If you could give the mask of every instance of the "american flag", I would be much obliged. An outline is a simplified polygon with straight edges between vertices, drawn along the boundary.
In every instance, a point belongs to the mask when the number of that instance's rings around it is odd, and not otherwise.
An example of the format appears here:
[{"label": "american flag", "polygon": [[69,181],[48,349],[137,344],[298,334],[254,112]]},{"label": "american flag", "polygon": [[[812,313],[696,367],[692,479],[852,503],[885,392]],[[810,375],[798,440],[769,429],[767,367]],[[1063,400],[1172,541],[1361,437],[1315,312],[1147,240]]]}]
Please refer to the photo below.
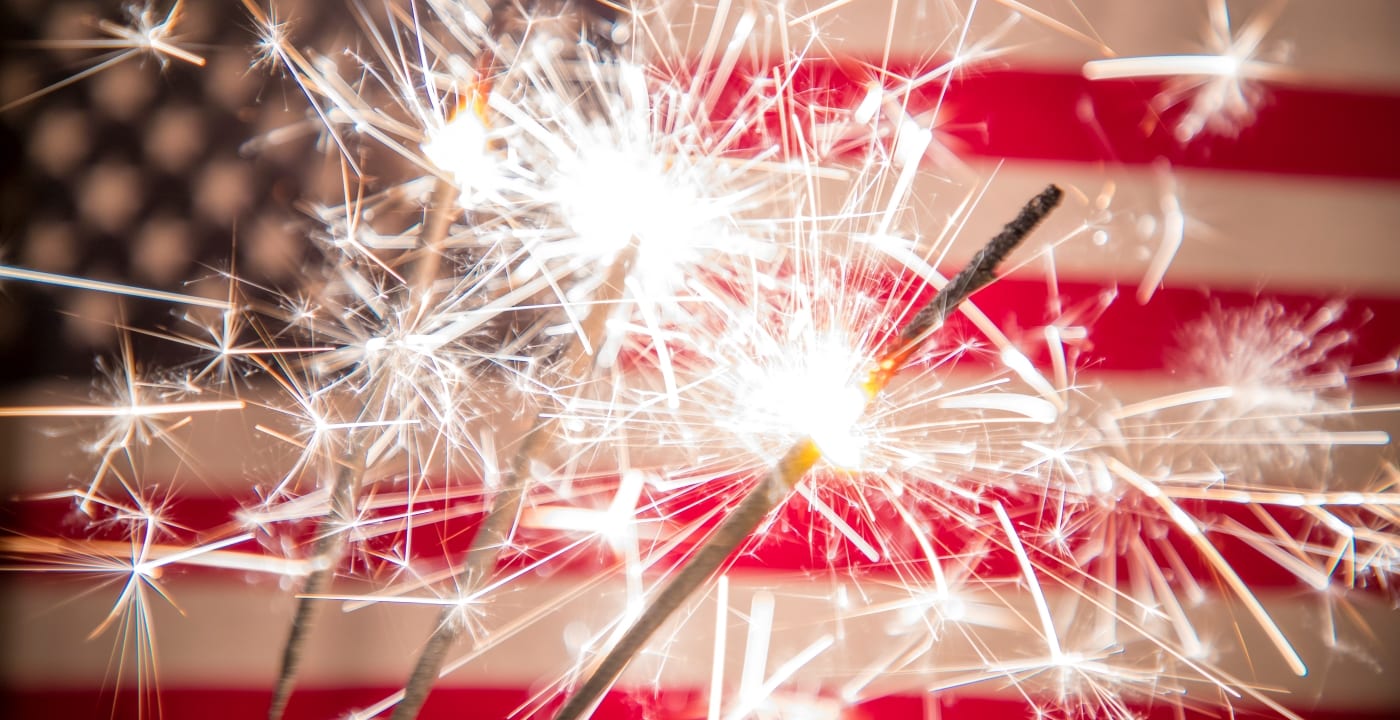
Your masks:
[{"label": "american flag", "polygon": [[[823,45],[802,69],[804,86],[858,102],[873,65],[916,74],[947,59],[949,49],[986,40],[996,51],[891,110],[933,132],[915,197],[952,197],[939,191],[975,178],[989,187],[960,236],[986,239],[1048,180],[1075,190],[1082,212],[1048,222],[1045,235],[1073,233],[1111,202],[1113,217],[1045,260],[1018,267],[978,297],[978,307],[1001,327],[1027,337],[1051,323],[1036,312],[1053,286],[1058,307],[1083,311],[1081,384],[1104,384],[1125,400],[1171,396],[1220,353],[1250,352],[1249,345],[1200,335],[1210,318],[1298,319],[1321,328],[1310,367],[1362,368],[1348,386],[1354,407],[1394,407],[1400,400],[1393,363],[1400,346],[1400,139],[1400,7],[1386,0],[1230,2],[1228,34],[1216,36],[1222,1],[790,2],[791,18],[815,11]],[[310,258],[312,200],[341,193],[336,156],[294,82],[255,66],[256,24],[233,0],[183,4],[177,44],[206,59],[203,67],[144,52],[4,110],[0,265],[217,298],[231,267],[252,286],[295,289]],[[88,519],[73,500],[43,499],[89,481],[91,425],[1,417],[7,540],[0,680],[10,717],[262,717],[271,697],[301,577],[249,569],[166,567],[145,623],[158,639],[150,657],[133,655],[131,625],[103,626],[123,585],[34,570],[24,539],[86,536]],[[714,655],[728,652],[736,669],[755,651],[768,660],[729,679],[745,687],[760,686],[813,641],[804,629],[831,626],[839,649],[793,673],[754,714],[759,717],[883,718],[1279,716],[1273,708],[1164,675],[1156,696],[1105,690],[1098,702],[1062,701],[1047,684],[1032,690],[984,668],[943,669],[936,684],[920,683],[938,651],[903,665],[879,660],[914,632],[888,618],[833,620],[853,601],[876,607],[907,595],[896,571],[823,556],[804,527],[824,520],[792,511],[764,544],[736,558],[720,589],[712,585],[665,646],[649,649],[594,717],[704,718]],[[1305,718],[1393,717],[1400,712],[1400,622],[1392,588],[1309,585],[1290,563],[1229,529],[1272,522],[1292,536],[1309,520],[1241,513],[1213,516],[1209,541],[1225,552],[1309,667],[1292,673],[1215,572],[1186,548],[1165,578],[1202,593],[1189,604],[1194,626],[1211,631],[1203,658]],[[185,308],[67,287],[6,280],[0,287],[0,355],[8,406],[67,404],[85,397],[94,357],[138,357],[143,365],[179,366],[190,358],[173,343],[140,332],[178,327]],[[627,580],[595,559],[520,580],[494,622],[520,630],[439,683],[419,717],[503,717],[517,713],[571,666],[605,603],[615,613]],[[342,718],[399,690],[437,617],[436,608],[376,604],[350,613],[323,608],[286,718]],[[171,499],[174,539],[218,530],[281,478],[259,476],[282,459],[248,447],[261,416],[251,411],[191,423],[181,457],[151,459],[140,469],[144,483]],[[12,103],[108,58],[73,41],[102,35],[97,20],[126,21],[119,3],[4,1],[0,18],[7,31],[0,103]],[[1213,87],[1196,75],[1124,71],[1131,58],[1223,54],[1245,40],[1258,45],[1244,61],[1269,68],[1243,85]],[[363,30],[338,3],[274,1],[297,47],[359,48]],[[1338,490],[1385,472],[1374,453],[1344,448],[1316,472],[1334,474]],[[304,557],[310,529],[257,538],[264,556]],[[1400,412],[1359,416],[1359,427],[1395,435]],[[348,596],[367,591],[367,574],[347,567],[335,589]],[[720,598],[730,608],[727,649],[717,650],[714,620]],[[1007,635],[972,654],[1015,655],[1018,639]],[[932,227],[951,212],[932,200],[917,206]],[[775,635],[761,641],[747,628],[766,615]],[[976,242],[954,246],[954,270],[977,248]],[[1227,95],[1213,110],[1192,105],[1212,91]],[[715,9],[680,13],[702,29]],[[1030,614],[1029,596],[1006,603]],[[1051,597],[1056,613],[1075,598]],[[862,679],[858,700],[841,697]],[[859,679],[861,664],[883,671]]]}]

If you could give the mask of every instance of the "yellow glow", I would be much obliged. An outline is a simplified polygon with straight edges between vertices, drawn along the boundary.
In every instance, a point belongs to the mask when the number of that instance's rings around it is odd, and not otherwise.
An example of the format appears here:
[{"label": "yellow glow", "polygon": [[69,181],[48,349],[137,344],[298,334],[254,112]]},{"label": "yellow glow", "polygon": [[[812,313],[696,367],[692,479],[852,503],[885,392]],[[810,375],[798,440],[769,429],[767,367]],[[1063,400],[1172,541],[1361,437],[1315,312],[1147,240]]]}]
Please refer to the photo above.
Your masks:
[{"label": "yellow glow", "polygon": [[666,158],[643,148],[619,147],[614,141],[582,143],[575,157],[565,164],[555,189],[566,220],[580,244],[574,252],[609,259],[635,242],[637,251],[632,275],[658,292],[696,248],[715,241],[711,230],[716,211],[686,175],[685,168],[675,166],[679,159]]}]

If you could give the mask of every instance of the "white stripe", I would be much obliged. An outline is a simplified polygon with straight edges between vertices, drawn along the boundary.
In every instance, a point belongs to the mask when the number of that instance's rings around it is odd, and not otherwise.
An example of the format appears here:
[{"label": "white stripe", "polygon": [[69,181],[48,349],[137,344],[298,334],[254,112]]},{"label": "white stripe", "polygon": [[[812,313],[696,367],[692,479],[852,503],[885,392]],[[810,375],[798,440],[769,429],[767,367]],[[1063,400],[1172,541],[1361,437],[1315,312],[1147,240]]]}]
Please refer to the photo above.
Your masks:
[{"label": "white stripe", "polygon": [[[1377,668],[1400,667],[1400,628],[1387,601],[1369,594],[1355,594],[1328,611],[1328,593],[1264,591],[1260,599],[1315,671],[1296,679],[1226,597],[1212,597],[1185,609],[1208,651],[1201,663],[1243,678],[1263,677],[1285,705],[1305,709],[1319,698],[1330,711],[1400,706],[1400,684],[1377,682]],[[775,668],[829,635],[835,644],[802,667],[802,687],[836,689],[901,646],[917,647],[937,613],[909,602],[915,593],[874,580],[859,587],[782,575],[760,578],[743,574],[730,578],[730,607],[749,607],[755,592],[771,592],[775,599],[775,620],[766,659]],[[156,597],[153,605],[163,687],[240,688],[271,686],[294,603],[288,592],[269,582],[174,577],[163,582],[186,616]],[[443,682],[443,686],[538,687],[539,682],[562,676],[576,661],[569,639],[599,634],[622,612],[626,585],[619,580],[586,590],[562,581],[517,583],[494,604],[487,630],[504,626],[525,613],[553,607]],[[7,677],[19,687],[96,687],[107,677],[111,634],[88,642],[85,637],[105,615],[114,590],[76,597],[73,580],[15,585],[8,599],[13,626],[2,641]],[[964,623],[948,623],[930,655],[915,659],[904,672],[890,672],[867,688],[863,696],[920,691],[940,682],[981,681],[962,690],[973,695],[1002,694],[1005,681],[989,675],[966,638],[975,636],[995,661],[1010,666],[1037,667],[1045,648],[1025,641],[1035,614],[1028,595],[1004,590],[1005,599],[974,594],[958,599],[968,611]],[[326,602],[304,668],[303,687],[394,686],[408,675],[419,645],[438,615],[437,607],[381,606],[346,614]],[[663,631],[625,676],[624,684],[659,683],[663,686],[701,688],[709,685],[714,644],[714,598],[708,597]],[[1327,623],[1367,622],[1378,641],[1363,650],[1344,643],[1328,647]],[[1106,664],[1131,668],[1149,647],[1120,632],[1125,652],[1103,659]],[[736,688],[744,665],[745,643],[726,645],[725,683]],[[1075,599],[1052,588],[1047,594],[1052,613],[1068,612]],[[728,635],[740,639],[749,631],[743,614],[729,614]],[[1192,698],[1211,704],[1219,699],[1204,683],[1189,683]],[[1249,657],[1239,650],[1237,631],[1242,633]],[[453,657],[468,652],[465,644],[454,650]],[[992,626],[1008,622],[1012,631]]]},{"label": "white stripe", "polygon": [[[1025,68],[1036,66],[1077,72],[1082,62],[1107,57],[1106,49],[1120,57],[1172,55],[1209,52],[1202,47],[1210,0],[1163,2],[1159,0],[1076,0],[1072,3],[1038,0],[935,3],[857,1],[844,4],[820,0],[797,0],[787,3],[789,18],[799,18],[830,4],[832,9],[789,29],[792,46],[802,47],[814,27],[819,33],[813,54],[822,56],[830,46],[843,56],[879,62],[889,37],[889,56],[897,60],[922,59],[952,52],[958,39],[947,30],[958,27],[970,6],[975,6],[969,38],[983,38],[998,31],[1019,5],[1038,12],[1070,29],[1066,33],[1036,20],[1033,13],[1025,13],[991,48],[1003,52],[997,60]],[[1395,42],[1396,27],[1400,27],[1400,6],[1389,0],[1290,0],[1284,6],[1263,43],[1286,51],[1289,69],[1307,84],[1372,89],[1400,88],[1400,43]],[[698,56],[698,44],[706,37],[713,13],[697,7],[694,18],[674,12],[666,20],[678,38],[686,38],[685,25],[693,24],[691,56]],[[1272,3],[1235,1],[1229,3],[1233,28],[1238,31],[1257,9],[1267,9]],[[892,22],[890,7],[899,9]]]},{"label": "white stripe", "polygon": [[[1170,179],[1148,166],[1098,168],[1086,163],[1008,161],[997,171],[985,164],[972,164],[975,172],[992,184],[948,253],[944,268],[959,268],[1027,200],[1052,182],[1070,191],[1066,202],[1010,261],[1023,268],[1016,277],[1044,276],[1050,265],[1035,253],[1053,244],[1054,269],[1063,279],[1140,284],[1167,237],[1160,220],[1163,195],[1174,190],[1185,218],[1185,235],[1166,275],[1168,287],[1212,287],[1317,294],[1400,296],[1400,242],[1393,241],[1400,226],[1400,183],[1176,169]],[[912,196],[919,213],[914,224],[927,238],[937,237],[966,191],[927,174],[915,181]],[[822,211],[836,211],[843,198],[828,192]],[[1112,199],[1105,213],[1094,205],[1105,192]]]}]

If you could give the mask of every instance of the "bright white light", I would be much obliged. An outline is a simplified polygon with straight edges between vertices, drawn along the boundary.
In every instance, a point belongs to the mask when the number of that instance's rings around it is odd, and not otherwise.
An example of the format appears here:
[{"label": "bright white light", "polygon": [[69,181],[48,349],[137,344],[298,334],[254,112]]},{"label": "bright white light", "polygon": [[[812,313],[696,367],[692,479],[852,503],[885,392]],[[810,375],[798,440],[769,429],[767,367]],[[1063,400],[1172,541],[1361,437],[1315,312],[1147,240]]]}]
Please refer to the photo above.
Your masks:
[{"label": "bright white light", "polygon": [[859,431],[859,422],[866,408],[867,396],[853,381],[855,364],[849,347],[838,341],[821,342],[802,357],[799,367],[774,369],[758,387],[748,402],[752,413],[775,429],[809,437],[818,447],[827,463],[849,469],[860,465],[867,440]]},{"label": "bright white light", "polygon": [[853,386],[846,386],[834,392],[829,399],[829,404],[825,412],[815,413],[810,418],[809,435],[820,449],[827,460],[833,464],[845,468],[855,468],[861,461],[865,440],[854,432],[856,425],[865,408],[866,398],[863,391]]},{"label": "bright white light", "polygon": [[575,254],[612,259],[635,242],[632,275],[651,291],[662,293],[668,282],[692,258],[697,248],[714,243],[716,213],[703,198],[702,190],[685,175],[684,159],[663,157],[646,148],[623,147],[609,137],[582,142],[575,155],[562,164],[555,188],[563,214],[578,243],[571,243]]},{"label": "bright white light", "polygon": [[938,401],[938,407],[946,409],[970,409],[982,411],[998,411],[1021,415],[1030,421],[1042,424],[1049,424],[1054,422],[1058,416],[1058,411],[1053,405],[1043,399],[1023,394],[1000,392],[957,395]]},{"label": "bright white light", "polygon": [[855,124],[863,125],[872,121],[879,107],[884,95],[882,87],[874,82],[867,86],[867,92],[861,103],[853,113],[853,120]]},{"label": "bright white light", "polygon": [[475,198],[480,192],[494,188],[499,176],[496,159],[489,153],[487,129],[482,121],[474,112],[464,110],[456,113],[453,118],[441,126],[431,130],[428,139],[421,147],[426,158],[440,169],[450,174],[462,192],[461,203],[465,205],[473,204]]}]

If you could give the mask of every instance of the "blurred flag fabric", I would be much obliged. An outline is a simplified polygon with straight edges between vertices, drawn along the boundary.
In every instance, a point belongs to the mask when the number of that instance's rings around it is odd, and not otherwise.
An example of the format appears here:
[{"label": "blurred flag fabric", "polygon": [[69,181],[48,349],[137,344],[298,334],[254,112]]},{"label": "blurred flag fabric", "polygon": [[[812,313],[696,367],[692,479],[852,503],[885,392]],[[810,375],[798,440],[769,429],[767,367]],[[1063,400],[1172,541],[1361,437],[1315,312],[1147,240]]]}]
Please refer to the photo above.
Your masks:
[{"label": "blurred flag fabric", "polygon": [[[966,235],[985,238],[1047,179],[1093,194],[1113,184],[1116,206],[1128,208],[1104,234],[1113,252],[1066,252],[1053,268],[1022,268],[987,297],[988,312],[1029,329],[1041,318],[1015,318],[1018,295],[1043,293],[1052,270],[1067,304],[1089,301],[1108,287],[1119,295],[1093,325],[1093,378],[1131,388],[1171,388],[1180,329],[1217,308],[1275,303],[1300,314],[1345,298],[1350,342],[1340,350],[1362,364],[1394,356],[1400,337],[1400,5],[1382,0],[1300,0],[1284,5],[1264,41],[1287,53],[1295,79],[1258,85],[1257,117],[1228,132],[1208,129],[1185,143],[1171,134],[1182,105],[1159,113],[1150,108],[1167,79],[1088,81],[1080,67],[1100,53],[1040,22],[1046,15],[1093,34],[1122,57],[1200,52],[1208,2],[1030,1],[980,4],[973,28],[991,31],[1020,9],[1023,16],[1000,41],[1006,52],[930,92],[910,114],[934,127],[950,171],[996,176]],[[250,68],[252,26],[238,2],[187,2],[182,41],[209,60],[203,69],[139,55],[0,114],[4,158],[0,263],[180,292],[217,293],[231,264],[252,284],[292,288],[307,257],[305,199],[330,191],[314,125],[295,86]],[[120,588],[6,573],[0,671],[10,717],[251,717],[265,713],[296,586],[250,574],[191,571],[168,579],[172,603],[155,602],[159,695],[134,692],[112,632],[90,639]],[[1340,609],[1287,575],[1260,583],[1260,596],[1314,662],[1307,678],[1278,677],[1283,703],[1305,717],[1395,717],[1400,710],[1400,621],[1381,593],[1364,593]],[[116,354],[119,329],[175,325],[171,307],[69,289],[0,281],[0,385],[9,397],[84,397],[96,356]],[[435,611],[383,607],[346,614],[326,609],[288,718],[331,718],[385,697],[403,681]],[[9,101],[91,65],[95,54],[62,43],[94,34],[93,18],[120,17],[118,3],[4,0],[0,13],[6,36],[0,102]],[[856,0],[824,20],[834,58],[813,80],[858,95],[861,77],[844,58],[879,59],[889,37],[891,67],[927,67],[945,52],[941,34],[959,15],[942,2],[908,3],[892,25],[884,2]],[[440,684],[423,717],[507,717],[560,665],[561,639],[577,632],[566,612],[540,619],[510,645]],[[936,693],[898,694],[848,709],[831,702],[793,700],[783,717],[1033,717],[1033,705],[994,680]],[[6,500],[79,485],[81,456],[55,449],[79,436],[57,423],[1,420]],[[185,520],[208,523],[256,496],[247,488],[276,480],[256,477],[213,430],[197,433],[195,448],[209,448],[200,481],[178,485]],[[599,717],[703,717],[707,645],[679,644],[659,683],[680,689],[671,700],[643,703],[613,696]],[[354,35],[352,23],[336,2],[278,2],[299,45],[327,48]],[[779,566],[740,566],[733,578],[736,608],[761,587],[827,588],[819,572]],[[1184,239],[1159,289],[1143,288],[1166,244],[1162,198],[1177,198],[1186,223]],[[27,533],[74,519],[10,504],[0,525]],[[1359,402],[1395,402],[1394,374],[1363,380],[1354,389]],[[149,364],[180,362],[170,344],[136,335],[137,356]],[[1370,634],[1374,642],[1328,646],[1326,624],[1336,621]],[[1174,703],[1127,700],[1142,716],[1177,717]],[[563,574],[524,592],[546,598],[582,580]],[[1230,3],[1237,23],[1276,4]],[[1269,667],[1262,644],[1230,667]],[[1226,717],[1225,707],[1207,703],[1185,711],[1191,717]],[[1228,627],[1228,605],[1200,608]],[[293,128],[285,142],[258,141],[283,126]],[[924,114],[942,96],[940,115]]]}]

